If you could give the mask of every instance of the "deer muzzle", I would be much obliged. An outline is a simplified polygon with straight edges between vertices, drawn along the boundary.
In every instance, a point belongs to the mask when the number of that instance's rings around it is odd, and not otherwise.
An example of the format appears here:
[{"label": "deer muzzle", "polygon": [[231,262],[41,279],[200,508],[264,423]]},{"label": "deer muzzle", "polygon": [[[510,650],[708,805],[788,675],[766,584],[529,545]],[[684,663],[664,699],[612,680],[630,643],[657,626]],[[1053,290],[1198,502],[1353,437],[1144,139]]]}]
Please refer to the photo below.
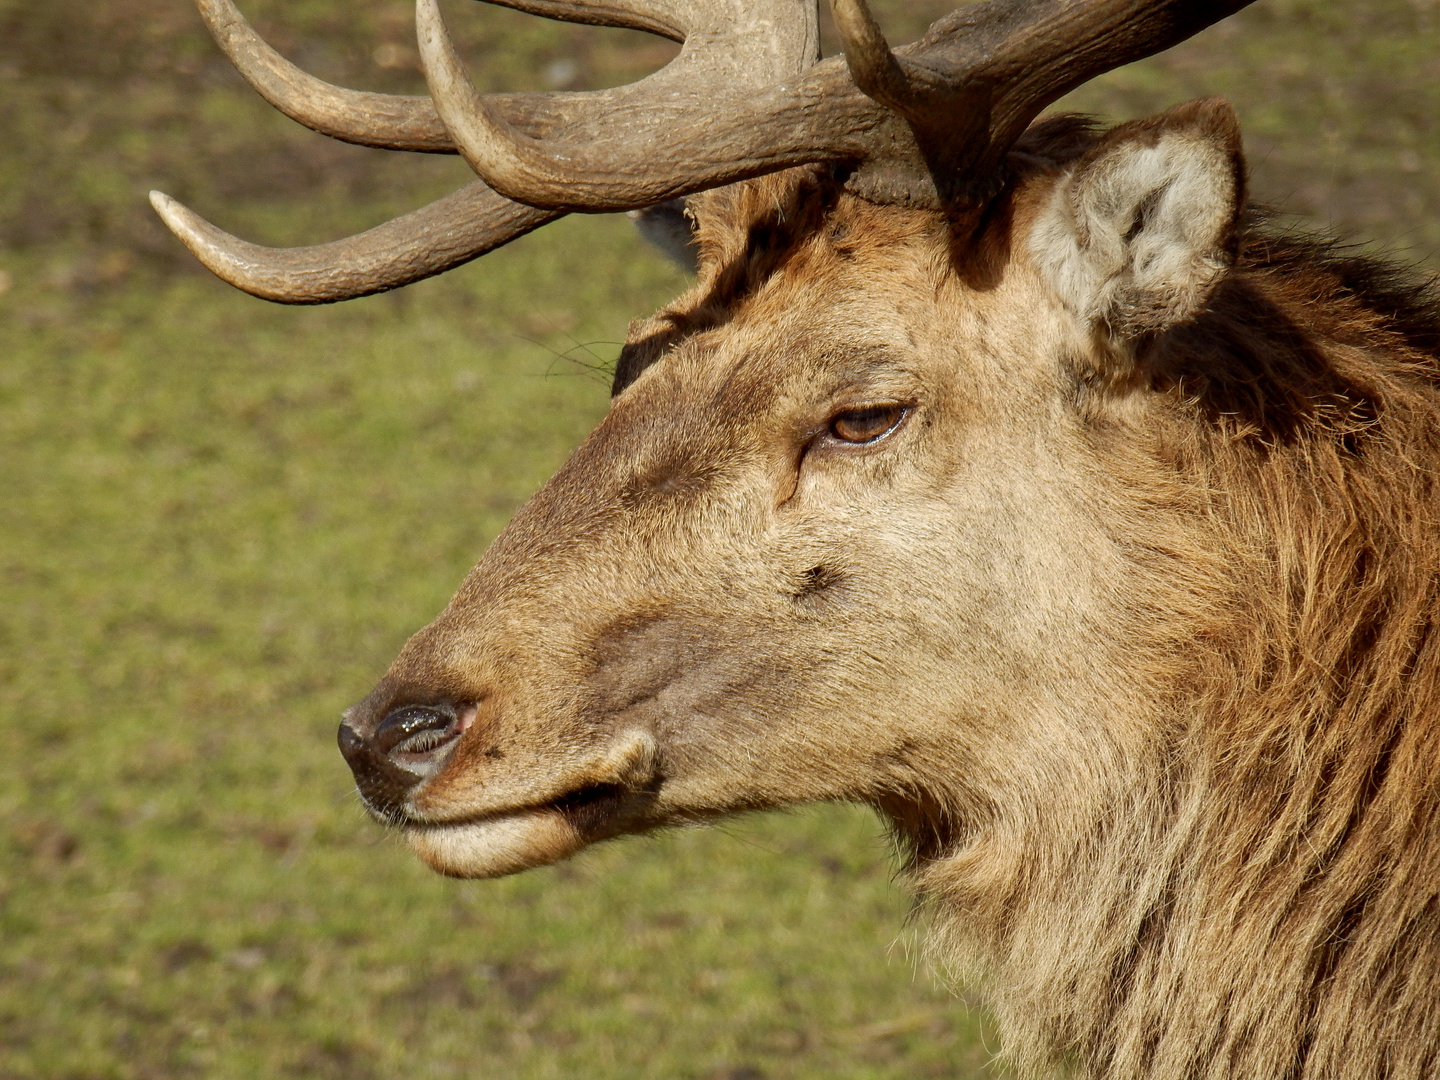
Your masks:
[{"label": "deer muzzle", "polygon": [[447,703],[435,705],[406,705],[390,710],[367,732],[369,726],[347,714],[338,731],[338,745],[356,780],[357,786],[367,807],[378,816],[395,823],[403,819],[405,801],[414,787],[441,768],[458,740],[473,721],[477,711],[476,705],[460,706]]}]

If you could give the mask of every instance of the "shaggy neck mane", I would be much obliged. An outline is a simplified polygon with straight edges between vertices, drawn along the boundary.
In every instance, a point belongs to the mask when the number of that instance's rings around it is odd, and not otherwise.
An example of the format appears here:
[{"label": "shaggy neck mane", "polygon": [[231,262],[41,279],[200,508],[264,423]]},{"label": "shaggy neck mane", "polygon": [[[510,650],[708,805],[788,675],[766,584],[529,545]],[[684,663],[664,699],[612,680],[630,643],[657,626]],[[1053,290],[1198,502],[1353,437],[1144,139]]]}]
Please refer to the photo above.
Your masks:
[{"label": "shaggy neck mane", "polygon": [[1440,1076],[1440,813],[1440,594],[1440,365],[1436,294],[1387,265],[1345,255],[1329,244],[1279,235],[1257,219],[1246,225],[1240,262],[1199,317],[1143,349],[1124,410],[1095,401],[1095,446],[1146,512],[1116,526],[1150,570],[1142,630],[1163,685],[1153,755],[1098,784],[1091,827],[1078,841],[1041,827],[1027,838],[1026,871],[1001,878],[959,835],[948,853],[935,852],[936,822],[913,869],[935,908],[939,960],[988,976],[1001,1025],[1031,1071],[1070,1057],[1103,1078]]},{"label": "shaggy neck mane", "polygon": [[[1440,298],[1383,262],[1350,256],[1329,243],[1281,234],[1253,211],[1242,227],[1238,261],[1199,316],[1151,341],[1119,384],[1075,375],[1100,473],[1117,478],[1113,533],[1134,564],[1133,645],[1155,677],[1146,747],[1113,760],[1048,763],[1078,821],[1058,823],[1052,806],[1001,808],[999,825],[959,821],[943,776],[926,795],[883,806],[910,855],[910,876],[933,910],[932,950],[939,965],[982,980],[1017,1065],[1030,1074],[1069,1060],[1095,1080],[1315,1080],[1327,1076],[1440,1076],[1440,703],[1440,484]],[[845,257],[891,236],[931,234],[962,282],[987,289],[1010,260],[1011,200],[1003,195],[985,218],[954,227],[935,216],[847,198],[823,170],[799,169],[695,197],[703,268],[694,290],[633,332],[616,378],[617,392],[681,338],[727,322],[765,282],[814,257]],[[1071,116],[1038,123],[1011,157],[1015,185],[1056,173],[1095,144],[1094,127]]]}]

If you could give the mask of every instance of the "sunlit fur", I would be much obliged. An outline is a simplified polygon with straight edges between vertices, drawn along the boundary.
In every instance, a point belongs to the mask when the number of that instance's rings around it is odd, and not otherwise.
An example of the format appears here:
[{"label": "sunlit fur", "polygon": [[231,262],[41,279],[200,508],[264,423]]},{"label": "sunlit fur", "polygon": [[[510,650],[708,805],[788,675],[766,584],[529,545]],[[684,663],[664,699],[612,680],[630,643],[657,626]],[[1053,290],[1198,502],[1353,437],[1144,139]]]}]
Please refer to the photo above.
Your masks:
[{"label": "sunlit fur", "polygon": [[[931,920],[934,958],[987,990],[1009,1055],[1028,1075],[1065,1063],[1089,1078],[1312,1080],[1440,1076],[1440,635],[1434,633],[1440,560],[1440,398],[1435,297],[1385,267],[1275,232],[1249,210],[1193,263],[1215,271],[1169,306],[1081,311],[1056,292],[1036,230],[1053,227],[1055,191],[1105,147],[1198,130],[1196,159],[1228,160],[1228,113],[1211,109],[1102,137],[1077,120],[1042,124],[1012,156],[1012,183],[983,217],[958,220],[854,199],[830,173],[801,169],[692,198],[703,262],[695,289],[632,331],[611,415],[493,546],[443,615],[410,643],[373,699],[381,705],[423,692],[485,702],[485,717],[408,808],[416,819],[439,823],[545,804],[618,739],[653,736],[643,770],[585,775],[633,792],[626,814],[574,842],[817,798],[868,802],[891,821]],[[860,453],[816,443],[830,410],[856,394],[918,403],[897,432]],[[440,869],[474,874],[462,853]]]}]

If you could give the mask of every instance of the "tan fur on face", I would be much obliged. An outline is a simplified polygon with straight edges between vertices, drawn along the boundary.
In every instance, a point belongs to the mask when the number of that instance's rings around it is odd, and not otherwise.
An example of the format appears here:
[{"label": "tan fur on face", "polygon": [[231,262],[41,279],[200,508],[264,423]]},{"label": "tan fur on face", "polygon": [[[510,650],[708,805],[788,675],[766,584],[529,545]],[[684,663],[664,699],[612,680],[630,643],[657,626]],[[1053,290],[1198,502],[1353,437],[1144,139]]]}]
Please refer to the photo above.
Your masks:
[{"label": "tan fur on face", "polygon": [[[1015,154],[1013,184],[984,217],[961,223],[851,198],[823,171],[801,170],[693,197],[703,264],[695,288],[631,332],[610,415],[485,555],[442,616],[406,646],[376,700],[422,695],[482,703],[454,758],[411,799],[417,847],[448,872],[487,874],[533,865],[610,835],[822,798],[868,802],[890,818],[933,916],[935,956],[989,988],[1010,1055],[1030,1074],[1067,1060],[1096,1080],[1349,1080],[1440,1075],[1440,636],[1432,632],[1440,589],[1440,396],[1434,299],[1375,268],[1237,219],[1238,152],[1215,114],[1200,108],[1108,140],[1067,119],[1040,125]],[[1122,227],[1124,242],[1167,244],[1148,279],[1122,257],[1075,275],[1056,264],[1096,253],[1057,231],[1056,205],[1098,177],[1128,196],[1155,163],[1167,186],[1193,181],[1212,206],[1156,201],[1162,233]],[[904,403],[908,418],[873,448],[824,442],[835,411],[873,401]],[[579,814],[562,796],[599,783],[617,810]],[[1113,283],[1130,272],[1155,302],[1126,307]]]}]

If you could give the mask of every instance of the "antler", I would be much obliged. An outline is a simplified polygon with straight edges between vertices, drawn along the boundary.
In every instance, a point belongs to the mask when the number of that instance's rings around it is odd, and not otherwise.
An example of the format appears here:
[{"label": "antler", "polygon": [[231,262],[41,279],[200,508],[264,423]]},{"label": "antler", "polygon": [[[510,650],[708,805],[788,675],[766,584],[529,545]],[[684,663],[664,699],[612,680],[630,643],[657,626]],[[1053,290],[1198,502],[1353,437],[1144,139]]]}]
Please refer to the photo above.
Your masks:
[{"label": "antler", "polygon": [[307,248],[269,249],[238,241],[157,192],[152,199],[167,224],[217,274],[249,292],[286,303],[321,303],[388,289],[456,266],[568,212],[625,211],[792,166],[829,162],[849,165],[851,188],[870,199],[963,208],[988,200],[1001,181],[1007,151],[1041,109],[1074,87],[1105,71],[1173,46],[1252,0],[990,0],[961,9],[933,25],[921,41],[892,52],[863,0],[832,0],[846,55],[819,62],[815,0],[487,0],[548,18],[642,30],[684,42],[680,54],[664,69],[629,86],[583,93],[481,95],[471,84],[445,31],[436,0],[417,0],[417,31],[430,99],[373,94],[333,87],[300,71],[260,40],[229,0],[197,0],[202,14],[228,56],[262,95],[295,120],[341,140],[394,149],[462,154],[483,182],[349,240]]},{"label": "antler", "polygon": [[[273,106],[303,125],[342,141],[385,149],[452,154],[457,151],[430,98],[381,94],[344,89],[317,79],[287,61],[256,33],[231,0],[197,0],[198,9],[217,43],[241,75]],[[592,8],[562,0],[487,0],[492,3],[559,20],[621,27],[645,31],[683,42],[685,21],[678,17],[673,3],[638,4],[633,11],[611,4],[597,4]],[[550,125],[567,120],[562,103],[546,94],[493,94],[492,105],[513,125],[531,135],[541,135]]]},{"label": "antler", "polygon": [[605,112],[590,112],[541,139],[526,135],[470,83],[445,31],[436,0],[417,0],[417,26],[421,56],[432,98],[461,153],[485,181],[506,196],[536,206],[573,211],[605,212],[631,209],[815,159],[815,149],[829,142],[815,133],[793,145],[785,129],[804,117],[787,115],[808,103],[794,94],[799,76],[818,59],[818,32],[813,4],[791,0],[690,0],[692,19],[681,54],[662,70],[616,93]]},{"label": "antler", "polygon": [[920,41],[893,53],[863,0],[832,0],[848,67],[859,89],[907,119],[942,203],[975,202],[989,197],[1002,176],[1005,155],[1039,112],[1066,93],[1105,72],[1168,49],[1248,5],[1253,0],[993,0],[963,8],[936,22]]},{"label": "antler", "polygon": [[[642,30],[689,43],[669,68],[631,86],[584,93],[490,95],[482,100],[493,122],[510,136],[530,140],[609,141],[626,126],[623,118],[646,115],[649,100],[686,87],[692,115],[700,93],[693,78],[702,72],[732,75],[731,92],[769,88],[799,74],[819,53],[813,0],[762,0],[746,13],[743,0],[488,0],[498,4],[557,19]],[[453,267],[501,245],[571,209],[627,210],[664,200],[650,197],[652,182],[627,198],[542,208],[512,203],[483,184],[472,184],[437,203],[345,241],[308,248],[274,249],[248,244],[220,230],[162,193],[152,193],[152,203],[172,230],[214,272],[237,287],[266,298],[289,303],[323,303],[383,291]],[[229,0],[197,0],[203,18],[238,70],[268,101],[302,124],[345,141],[392,149],[454,153],[454,144],[430,99],[365,93],[332,86],[297,69],[262,41]],[[417,4],[417,23],[438,22],[438,12]],[[652,139],[665,142],[665,124],[651,121]],[[727,168],[716,183],[741,178]],[[748,175],[771,170],[769,163],[759,163]],[[685,193],[713,184],[703,178]]]},{"label": "antler", "polygon": [[314,246],[279,249],[247,243],[221,230],[173,199],[157,191],[150,192],[151,205],[186,247],[210,270],[225,281],[259,298],[290,304],[322,304],[387,291],[452,269],[558,218],[561,212],[534,208],[505,199],[477,180],[429,205],[347,239]]}]

